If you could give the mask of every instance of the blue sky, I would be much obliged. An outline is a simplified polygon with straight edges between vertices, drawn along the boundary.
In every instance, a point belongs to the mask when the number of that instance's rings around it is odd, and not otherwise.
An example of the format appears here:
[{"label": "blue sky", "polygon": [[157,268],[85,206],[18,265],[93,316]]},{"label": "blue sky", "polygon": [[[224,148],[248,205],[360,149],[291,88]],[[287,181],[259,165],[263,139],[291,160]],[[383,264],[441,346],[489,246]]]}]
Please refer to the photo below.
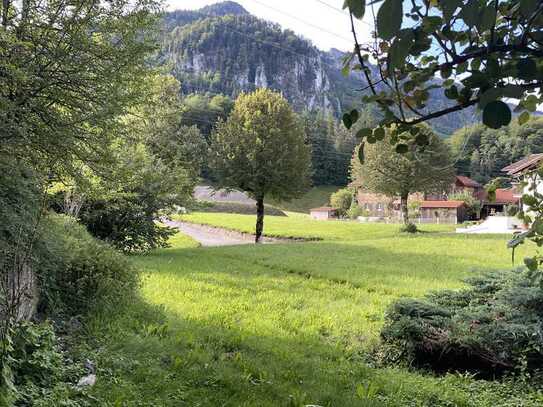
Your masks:
[{"label": "blue sky", "polygon": [[[284,28],[288,28],[300,35],[310,40],[319,48],[325,50],[332,48],[337,48],[344,51],[352,49],[353,44],[348,15],[341,11],[343,0],[240,0],[236,1],[251,13],[261,18],[278,23]],[[216,0],[166,0],[166,6],[168,10],[185,9],[197,9],[207,5],[220,2]],[[369,9],[364,22],[357,22],[357,29],[361,41],[369,41],[373,23]]]}]

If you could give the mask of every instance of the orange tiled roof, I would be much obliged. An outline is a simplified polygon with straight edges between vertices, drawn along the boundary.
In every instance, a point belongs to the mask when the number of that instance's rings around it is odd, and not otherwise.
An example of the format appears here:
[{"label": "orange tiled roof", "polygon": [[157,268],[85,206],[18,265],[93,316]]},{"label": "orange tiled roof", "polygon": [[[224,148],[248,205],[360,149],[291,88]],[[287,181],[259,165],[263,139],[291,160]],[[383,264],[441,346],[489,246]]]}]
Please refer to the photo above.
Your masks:
[{"label": "orange tiled roof", "polygon": [[515,197],[512,189],[496,189],[496,195],[495,199],[493,203],[517,203],[520,199]]}]

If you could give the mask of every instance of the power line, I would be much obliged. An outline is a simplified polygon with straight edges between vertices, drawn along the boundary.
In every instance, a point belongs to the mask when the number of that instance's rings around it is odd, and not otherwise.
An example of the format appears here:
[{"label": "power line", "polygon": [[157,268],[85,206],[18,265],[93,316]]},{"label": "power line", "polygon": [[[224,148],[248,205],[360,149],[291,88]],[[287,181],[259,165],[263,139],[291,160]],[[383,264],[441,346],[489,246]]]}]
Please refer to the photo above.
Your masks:
[{"label": "power line", "polygon": [[351,42],[354,39],[344,37],[334,32],[327,30],[327,29],[301,19],[289,13],[285,12],[281,10],[265,4],[257,0],[252,0],[256,3],[262,6],[281,14],[289,17],[306,25],[327,33],[337,38]]},{"label": "power line", "polygon": [[[342,14],[342,15],[349,16],[349,13],[344,10],[331,5],[328,3],[322,0],[313,0],[325,6]],[[364,24],[373,29],[374,29],[374,26],[371,24],[365,21],[361,20],[356,20],[362,24]]]}]

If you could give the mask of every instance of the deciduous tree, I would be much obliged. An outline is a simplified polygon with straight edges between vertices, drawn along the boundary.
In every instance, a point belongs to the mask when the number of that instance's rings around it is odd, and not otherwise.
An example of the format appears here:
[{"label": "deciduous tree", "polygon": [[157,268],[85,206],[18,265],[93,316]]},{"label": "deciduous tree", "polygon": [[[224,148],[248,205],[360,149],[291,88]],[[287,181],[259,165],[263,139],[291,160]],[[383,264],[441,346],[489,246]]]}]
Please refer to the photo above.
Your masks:
[{"label": "deciduous tree", "polygon": [[[445,143],[426,126],[421,126],[420,133],[425,135],[428,140],[426,147],[420,147],[414,142],[407,147],[407,151],[402,154],[397,153],[394,146],[385,140],[379,141],[372,144],[367,143],[357,148],[356,153],[352,160],[351,178],[368,190],[374,192],[386,195],[390,197],[400,197],[402,215],[405,224],[409,224],[408,203],[408,195],[416,192],[427,193],[442,193],[450,187],[454,176],[454,169],[450,159],[450,153]],[[360,148],[364,149],[363,154],[364,158],[362,162],[359,157]]]},{"label": "deciduous tree", "polygon": [[305,143],[305,135],[299,119],[285,99],[278,93],[265,89],[261,89],[252,93],[240,95],[236,101],[232,112],[226,122],[219,122],[212,141],[210,160],[210,165],[221,186],[245,191],[256,200],[257,213],[256,232],[256,243],[260,241],[263,229],[264,211],[264,200],[266,196],[281,200],[288,200],[299,196],[309,187],[310,163],[310,149]]}]

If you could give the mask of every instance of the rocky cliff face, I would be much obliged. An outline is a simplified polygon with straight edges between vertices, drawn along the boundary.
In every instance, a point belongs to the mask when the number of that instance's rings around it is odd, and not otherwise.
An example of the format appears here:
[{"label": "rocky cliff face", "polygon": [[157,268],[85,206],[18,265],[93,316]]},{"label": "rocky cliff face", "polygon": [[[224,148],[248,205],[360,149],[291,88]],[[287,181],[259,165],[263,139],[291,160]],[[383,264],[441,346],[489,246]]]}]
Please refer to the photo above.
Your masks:
[{"label": "rocky cliff face", "polygon": [[[242,91],[250,91],[260,87],[272,88],[281,92],[297,110],[320,110],[333,113],[338,116],[344,111],[360,104],[360,89],[366,86],[361,77],[355,74],[345,78],[341,73],[343,53],[337,50],[323,52],[288,30],[284,30],[278,25],[254,17],[235,2],[223,2],[195,11],[177,11],[164,16],[164,45],[160,58],[161,62],[171,67],[173,74],[182,82],[183,92],[202,92],[221,93],[234,97]],[[438,132],[445,135],[466,124],[473,122],[473,112],[463,112],[453,116],[437,120],[432,123]],[[434,106],[447,103],[446,99],[436,92]]]}]

